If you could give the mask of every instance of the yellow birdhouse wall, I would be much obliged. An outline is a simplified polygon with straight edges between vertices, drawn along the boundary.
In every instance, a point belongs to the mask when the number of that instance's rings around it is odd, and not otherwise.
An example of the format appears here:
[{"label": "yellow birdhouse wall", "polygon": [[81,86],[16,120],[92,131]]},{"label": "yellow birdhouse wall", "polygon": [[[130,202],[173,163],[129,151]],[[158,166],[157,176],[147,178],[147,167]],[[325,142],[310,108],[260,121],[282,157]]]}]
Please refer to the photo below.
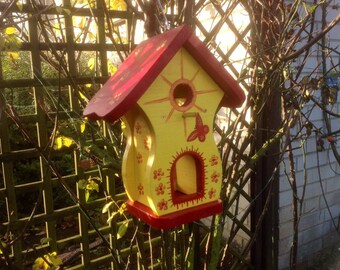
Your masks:
[{"label": "yellow birdhouse wall", "polygon": [[123,160],[123,181],[130,200],[140,202],[153,210],[159,216],[218,200],[221,187],[222,175],[221,160],[214,140],[213,125],[216,112],[224,93],[188,52],[182,48],[175,55],[131,110],[124,116],[123,120],[126,124],[127,146]]}]

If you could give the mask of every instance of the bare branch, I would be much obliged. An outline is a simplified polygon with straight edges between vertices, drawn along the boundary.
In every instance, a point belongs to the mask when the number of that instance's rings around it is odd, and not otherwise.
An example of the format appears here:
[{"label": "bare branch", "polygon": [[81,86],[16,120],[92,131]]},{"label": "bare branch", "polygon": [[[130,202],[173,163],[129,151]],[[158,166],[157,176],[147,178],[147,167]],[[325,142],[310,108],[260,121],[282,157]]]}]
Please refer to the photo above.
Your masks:
[{"label": "bare branch", "polygon": [[297,58],[300,55],[306,51],[324,37],[340,20],[340,14],[328,24],[317,36],[301,48],[293,53],[283,57],[282,60],[284,62]]}]

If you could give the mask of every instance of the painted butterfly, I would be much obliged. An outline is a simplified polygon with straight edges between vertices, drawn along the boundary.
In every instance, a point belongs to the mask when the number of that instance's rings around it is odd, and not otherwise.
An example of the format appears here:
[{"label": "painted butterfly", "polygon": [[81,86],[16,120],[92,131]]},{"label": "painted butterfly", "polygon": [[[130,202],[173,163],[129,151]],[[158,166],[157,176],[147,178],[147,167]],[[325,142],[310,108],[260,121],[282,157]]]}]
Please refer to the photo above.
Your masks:
[{"label": "painted butterfly", "polygon": [[206,125],[204,125],[201,117],[199,113],[196,113],[196,121],[195,130],[188,136],[187,141],[193,141],[198,138],[199,141],[201,142],[205,141],[205,136],[209,131],[209,127]]}]

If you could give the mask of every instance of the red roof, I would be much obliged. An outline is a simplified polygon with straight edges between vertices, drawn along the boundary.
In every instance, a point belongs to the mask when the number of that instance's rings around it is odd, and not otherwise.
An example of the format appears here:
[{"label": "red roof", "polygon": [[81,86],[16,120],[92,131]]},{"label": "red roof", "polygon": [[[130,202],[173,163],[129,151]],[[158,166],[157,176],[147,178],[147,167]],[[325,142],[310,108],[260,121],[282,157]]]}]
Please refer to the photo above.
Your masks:
[{"label": "red roof", "polygon": [[126,60],[122,64],[117,71],[103,86],[90,101],[84,111],[84,115],[93,120],[102,119],[112,122],[120,118],[134,105],[181,47],[185,48],[225,93],[225,94],[220,106],[237,107],[241,106],[245,98],[244,93],[238,84],[210,52],[202,41],[197,38],[192,28],[186,25],[183,25],[153,37],[143,42],[135,48]]}]

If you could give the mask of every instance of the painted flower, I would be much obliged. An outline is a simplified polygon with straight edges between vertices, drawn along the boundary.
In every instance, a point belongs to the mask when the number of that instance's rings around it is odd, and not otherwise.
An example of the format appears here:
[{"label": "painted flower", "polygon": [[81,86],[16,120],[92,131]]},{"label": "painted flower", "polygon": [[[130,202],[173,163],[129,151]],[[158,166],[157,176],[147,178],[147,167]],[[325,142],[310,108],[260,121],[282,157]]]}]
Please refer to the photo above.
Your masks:
[{"label": "painted flower", "polygon": [[212,166],[217,165],[219,160],[218,156],[214,155],[210,158],[210,160],[209,161],[211,165]]},{"label": "painted flower", "polygon": [[160,183],[155,189],[157,195],[163,195],[165,191],[165,185],[162,183]]},{"label": "painted flower", "polygon": [[212,175],[211,176],[211,181],[217,183],[220,176],[220,173],[219,173],[215,171],[214,171]]},{"label": "painted flower", "polygon": [[138,190],[140,195],[144,195],[144,188],[142,184],[140,183],[138,186]]},{"label": "painted flower", "polygon": [[141,164],[143,162],[143,158],[142,154],[138,152],[136,156],[138,164]]},{"label": "painted flower", "polygon": [[213,188],[212,187],[208,193],[210,199],[214,197],[215,197],[216,193],[216,189]]},{"label": "painted flower", "polygon": [[150,150],[151,146],[151,138],[152,137],[148,136],[146,138],[145,136],[144,142],[144,146],[146,150]]},{"label": "painted flower", "polygon": [[142,125],[138,122],[137,121],[135,128],[137,134],[141,134],[142,132]]},{"label": "painted flower", "polygon": [[167,202],[167,200],[166,202],[163,198],[160,202],[159,201],[157,205],[160,211],[161,210],[167,210],[168,209]]},{"label": "painted flower", "polygon": [[164,173],[162,169],[160,167],[158,170],[154,170],[153,174],[154,173],[153,179],[157,180],[161,180],[161,179],[164,175]]}]

